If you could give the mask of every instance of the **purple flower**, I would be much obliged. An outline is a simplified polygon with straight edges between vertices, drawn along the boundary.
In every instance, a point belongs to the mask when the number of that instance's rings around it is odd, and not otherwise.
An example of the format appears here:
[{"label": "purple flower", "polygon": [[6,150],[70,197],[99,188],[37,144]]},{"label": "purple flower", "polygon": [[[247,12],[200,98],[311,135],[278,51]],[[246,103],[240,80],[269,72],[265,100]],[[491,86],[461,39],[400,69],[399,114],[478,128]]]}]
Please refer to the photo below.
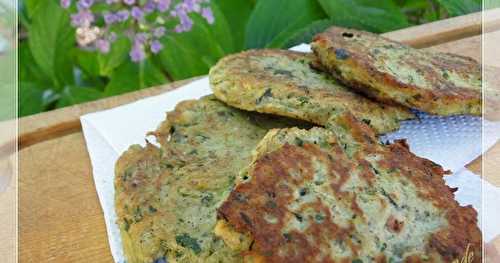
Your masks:
[{"label": "purple flower", "polygon": [[110,32],[108,38],[109,41],[111,42],[115,42],[117,40],[117,36],[115,32]]},{"label": "purple flower", "polygon": [[150,48],[152,53],[156,54],[160,52],[163,47],[163,45],[157,40],[155,40],[151,42]]},{"label": "purple flower", "polygon": [[143,15],[144,15],[142,10],[139,7],[135,6],[134,6],[131,11],[131,16],[135,18],[137,20],[138,20],[142,19]]},{"label": "purple flower", "polygon": [[175,5],[174,9],[171,11],[171,15],[175,17],[177,17],[182,13],[186,13],[186,11],[183,7],[183,4],[181,3],[176,5]]},{"label": "purple flower", "polygon": [[154,29],[153,30],[153,34],[156,38],[160,38],[165,35],[166,29],[164,27],[158,27]]},{"label": "purple flower", "polygon": [[60,0],[60,5],[65,9],[69,8],[69,7],[71,4],[71,0]]},{"label": "purple flower", "polygon": [[143,8],[144,13],[148,14],[154,11],[156,6],[155,2],[152,0],[148,0],[150,1],[147,1]]},{"label": "purple flower", "polygon": [[134,44],[134,45],[130,51],[129,54],[130,58],[135,62],[139,62],[145,59],[146,55],[143,49],[143,47],[142,45]]},{"label": "purple flower", "polygon": [[78,13],[71,15],[71,22],[74,27],[89,27],[90,25],[94,20],[94,15],[88,10],[80,10]]},{"label": "purple flower", "polygon": [[77,2],[77,6],[78,10],[87,9],[88,9],[93,5],[94,1],[92,0],[80,0]]},{"label": "purple flower", "polygon": [[110,42],[106,40],[102,39],[98,39],[96,42],[96,46],[99,51],[104,54],[108,53],[110,50]]},{"label": "purple flower", "polygon": [[127,10],[121,10],[116,13],[116,17],[119,22],[123,22],[126,21],[129,17],[129,11]]},{"label": "purple flower", "polygon": [[183,9],[187,12],[200,12],[200,6],[197,0],[184,0],[182,4]]},{"label": "purple flower", "polygon": [[[150,54],[158,54],[164,47],[160,40],[166,34],[172,31],[179,32],[185,32],[192,29],[194,22],[189,15],[193,13],[199,13],[210,25],[215,22],[213,11],[210,7],[210,0],[86,0],[59,0],[62,7],[68,10],[74,3],[78,10],[71,15],[71,25],[76,28],[76,38],[79,45],[83,47],[93,47],[97,51],[104,54],[110,52],[113,43],[121,36],[132,40],[132,46],[128,54],[133,62],[139,62],[145,59]],[[112,32],[110,25],[127,21],[134,18],[138,23],[128,23],[126,28],[122,28]],[[97,2],[102,9],[96,12],[92,11]],[[105,25],[96,24],[97,19],[104,19]],[[147,14],[152,14],[151,20],[145,19]]]},{"label": "purple flower", "polygon": [[171,4],[171,0],[157,0],[157,8],[160,12],[164,12],[168,10]]},{"label": "purple flower", "polygon": [[201,9],[201,14],[206,20],[209,24],[213,24],[215,19],[214,18],[212,11],[209,7],[208,7]]},{"label": "purple flower", "polygon": [[178,14],[178,16],[180,20],[180,24],[178,25],[180,30],[179,32],[184,32],[188,31],[192,28],[193,22],[189,16],[184,12],[182,12]]},{"label": "purple flower", "polygon": [[134,42],[136,44],[141,44],[141,45],[145,43],[146,42],[148,38],[147,34],[143,33],[139,33],[135,35]]},{"label": "purple flower", "polygon": [[118,19],[117,15],[114,14],[106,11],[107,12],[104,12],[103,16],[106,24],[109,25],[114,23],[118,21]]}]

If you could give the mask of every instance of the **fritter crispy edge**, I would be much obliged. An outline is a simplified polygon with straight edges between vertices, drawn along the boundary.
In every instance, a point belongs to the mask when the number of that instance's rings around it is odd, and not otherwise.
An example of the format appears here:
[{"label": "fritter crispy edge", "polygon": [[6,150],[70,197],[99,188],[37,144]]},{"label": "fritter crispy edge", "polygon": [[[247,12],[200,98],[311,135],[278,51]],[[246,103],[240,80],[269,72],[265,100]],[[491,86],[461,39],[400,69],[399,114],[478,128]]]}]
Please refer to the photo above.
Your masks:
[{"label": "fritter crispy edge", "polygon": [[[211,87],[216,97],[232,106],[246,110],[279,115],[309,121],[319,125],[325,125],[332,112],[340,110],[348,110],[358,118],[363,120],[375,129],[379,134],[398,129],[400,120],[410,119],[415,117],[408,109],[398,106],[383,105],[366,98],[339,84],[325,73],[317,71],[308,65],[316,59],[312,54],[283,50],[251,50],[236,54],[226,56],[211,68],[209,75]],[[265,63],[263,62],[272,59],[276,61],[280,68],[257,69]],[[290,65],[280,65],[288,62]]]},{"label": "fritter crispy edge", "polygon": [[418,50],[375,34],[356,30],[337,27],[333,27],[317,35],[311,45],[313,50],[323,65],[333,75],[347,85],[373,98],[385,103],[395,103],[427,112],[440,115],[468,114],[475,115],[481,115],[481,67],[478,62],[470,58],[448,53],[441,53]]},{"label": "fritter crispy edge", "polygon": [[[282,207],[286,204],[293,205],[286,200],[295,195],[278,184],[280,177],[286,176],[287,170],[298,166],[307,171],[307,154],[313,154],[319,159],[328,160],[332,156],[324,157],[320,149],[329,147],[320,145],[326,142],[331,143],[330,155],[345,152],[344,160],[336,159],[332,167],[340,177],[332,186],[337,193],[343,183],[348,182],[349,160],[356,157],[361,152],[377,152],[388,157],[379,163],[378,172],[398,169],[398,176],[402,176],[419,189],[418,195],[422,198],[430,200],[433,206],[442,211],[448,225],[431,234],[425,246],[425,252],[431,259],[449,262],[462,257],[468,246],[474,254],[474,262],[481,262],[481,234],[477,226],[477,214],[471,206],[462,207],[454,200],[453,190],[446,186],[442,177],[444,172],[440,166],[426,159],[420,158],[411,153],[403,140],[390,145],[380,145],[370,128],[356,120],[351,114],[341,114],[330,127],[336,135],[319,143],[313,135],[315,143],[293,136],[284,139],[283,134],[298,134],[305,135],[316,133],[318,128],[307,131],[296,129],[271,130],[259,145],[257,156],[255,160],[243,175],[247,178],[237,185],[228,198],[218,210],[219,220],[215,233],[225,239],[232,239],[232,248],[243,252],[248,262],[285,262],[289,260],[316,261],[321,259],[318,248],[326,244],[320,239],[311,244],[308,238],[321,237],[325,233],[330,233],[334,236],[342,235],[337,226],[331,222],[317,229],[302,235],[296,232],[282,232],[284,221],[291,220],[287,209]],[[366,160],[358,165],[362,167],[361,178],[369,182],[377,176],[375,171],[368,168],[370,164]],[[396,217],[386,222],[389,231],[399,232],[403,225],[414,222],[400,222]],[[328,216],[330,210],[320,205],[315,210]],[[421,262],[421,257],[416,254],[405,258],[413,262]],[[389,260],[382,254],[374,260],[382,262]],[[396,193],[390,193],[391,198],[398,201]],[[352,198],[353,193],[345,193],[345,198]],[[289,246],[292,239],[301,241]],[[354,201],[353,211],[359,211]],[[237,240],[244,240],[243,244],[238,244]],[[299,177],[288,179],[295,182]],[[360,214],[357,219],[362,218],[364,214]]]},{"label": "fritter crispy edge", "polygon": [[115,205],[125,253],[129,263],[169,260],[169,262],[217,262],[221,259],[225,262],[239,262],[242,258],[212,234],[216,221],[216,208],[229,192],[240,169],[251,160],[251,152],[270,128],[295,126],[308,127],[310,125],[295,120],[244,111],[229,107],[212,96],[207,96],[197,100],[183,101],[176,106],[175,110],[167,114],[167,118],[153,134],[162,147],[158,148],[148,143],[145,147],[134,145],[120,157],[116,164],[115,173]]}]

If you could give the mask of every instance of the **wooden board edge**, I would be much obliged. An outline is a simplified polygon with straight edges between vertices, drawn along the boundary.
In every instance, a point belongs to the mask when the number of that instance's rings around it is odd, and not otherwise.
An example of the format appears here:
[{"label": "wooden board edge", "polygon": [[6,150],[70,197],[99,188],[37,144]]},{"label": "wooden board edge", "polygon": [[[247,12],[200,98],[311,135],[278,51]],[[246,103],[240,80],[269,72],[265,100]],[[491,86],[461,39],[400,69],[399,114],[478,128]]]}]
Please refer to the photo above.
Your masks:
[{"label": "wooden board edge", "polygon": [[426,24],[403,29],[383,34],[383,36],[399,41],[418,48],[428,47],[472,36],[477,35],[483,32],[491,32],[500,28],[500,7],[486,11],[473,13],[457,17],[441,20]]},{"label": "wooden board edge", "polygon": [[75,132],[81,131],[80,116],[94,112],[109,109],[135,101],[146,97],[158,95],[177,88],[193,81],[201,78],[200,76],[188,79],[174,82],[159,86],[144,89],[121,95],[106,98],[81,104],[41,113],[25,117],[19,119],[19,130],[18,141],[19,149],[27,147],[40,142],[69,134]]}]

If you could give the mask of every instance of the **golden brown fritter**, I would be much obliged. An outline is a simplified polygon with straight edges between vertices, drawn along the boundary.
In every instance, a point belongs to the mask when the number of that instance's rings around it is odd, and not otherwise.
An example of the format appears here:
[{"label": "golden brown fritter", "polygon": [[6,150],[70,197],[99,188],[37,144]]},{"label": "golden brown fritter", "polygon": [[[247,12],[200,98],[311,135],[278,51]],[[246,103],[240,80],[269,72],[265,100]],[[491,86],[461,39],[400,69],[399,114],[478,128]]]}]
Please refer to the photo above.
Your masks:
[{"label": "golden brown fritter", "polygon": [[216,221],[216,209],[227,196],[239,171],[250,162],[252,151],[270,128],[303,125],[295,121],[242,111],[229,107],[209,95],[199,100],[184,101],[177,105],[174,111],[168,113],[167,119],[154,134],[160,143],[161,149],[150,144],[145,147],[134,145],[119,158],[116,165],[115,190],[116,210],[126,257],[129,263],[156,262],[165,259],[169,262],[240,262],[241,258],[238,253],[228,248],[213,232]]},{"label": "golden brown fritter", "polygon": [[271,130],[259,145],[254,161],[241,175],[240,181],[218,210],[219,221],[215,233],[222,237],[230,247],[242,253],[248,262],[450,262],[463,257],[467,247],[474,253],[474,262],[481,262],[481,233],[477,226],[477,213],[471,206],[461,207],[454,199],[453,190],[446,186],[443,179],[444,171],[440,166],[426,159],[420,158],[411,153],[403,140],[389,145],[380,144],[370,128],[349,114],[341,113],[332,121],[329,129],[319,128],[304,130],[296,128]]},{"label": "golden brown fritter", "polygon": [[357,117],[370,125],[378,133],[384,133],[398,129],[400,121],[414,117],[406,108],[380,104],[364,97],[339,84],[327,74],[311,68],[310,63],[316,58],[311,54],[282,50],[252,50],[228,56],[222,59],[211,69],[209,74],[211,87],[216,97],[230,105],[241,109],[290,117],[305,120],[324,126],[333,112],[341,110],[347,110]]},{"label": "golden brown fritter", "polygon": [[478,62],[470,58],[448,53],[441,53],[419,50],[372,33],[337,27],[333,27],[317,35],[312,44],[312,48],[323,66],[345,84],[369,96],[386,103],[395,103],[434,114],[443,115],[466,114],[481,115],[481,67]]}]

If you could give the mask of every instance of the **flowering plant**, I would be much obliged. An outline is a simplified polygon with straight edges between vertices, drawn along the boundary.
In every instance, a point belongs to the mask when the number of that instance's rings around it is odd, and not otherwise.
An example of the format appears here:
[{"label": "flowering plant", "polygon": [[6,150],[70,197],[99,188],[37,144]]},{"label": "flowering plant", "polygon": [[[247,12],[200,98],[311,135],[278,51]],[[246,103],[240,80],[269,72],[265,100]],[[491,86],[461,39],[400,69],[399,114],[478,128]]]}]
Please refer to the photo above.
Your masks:
[{"label": "flowering plant", "polygon": [[175,32],[179,33],[191,30],[193,22],[189,15],[193,13],[198,13],[210,24],[214,24],[214,17],[209,4],[210,0],[183,0],[175,3],[170,0],[79,0],[74,3],[70,0],[59,0],[62,8],[69,9],[73,3],[76,7],[75,13],[71,14],[71,25],[76,28],[76,39],[80,47],[99,51],[104,54],[109,53],[111,44],[119,37],[127,37],[133,42],[129,54],[133,62],[139,62],[145,59],[148,51],[154,54],[158,53],[162,50],[163,46],[160,40],[165,34]]},{"label": "flowering plant", "polygon": [[315,34],[333,25],[357,28],[379,33],[390,31],[443,18],[480,10],[480,0],[403,0],[381,1],[358,0],[46,0],[19,0],[19,73],[20,115],[27,115],[120,94],[169,82],[206,74],[219,59],[229,54],[252,48],[286,48],[310,41]]}]

